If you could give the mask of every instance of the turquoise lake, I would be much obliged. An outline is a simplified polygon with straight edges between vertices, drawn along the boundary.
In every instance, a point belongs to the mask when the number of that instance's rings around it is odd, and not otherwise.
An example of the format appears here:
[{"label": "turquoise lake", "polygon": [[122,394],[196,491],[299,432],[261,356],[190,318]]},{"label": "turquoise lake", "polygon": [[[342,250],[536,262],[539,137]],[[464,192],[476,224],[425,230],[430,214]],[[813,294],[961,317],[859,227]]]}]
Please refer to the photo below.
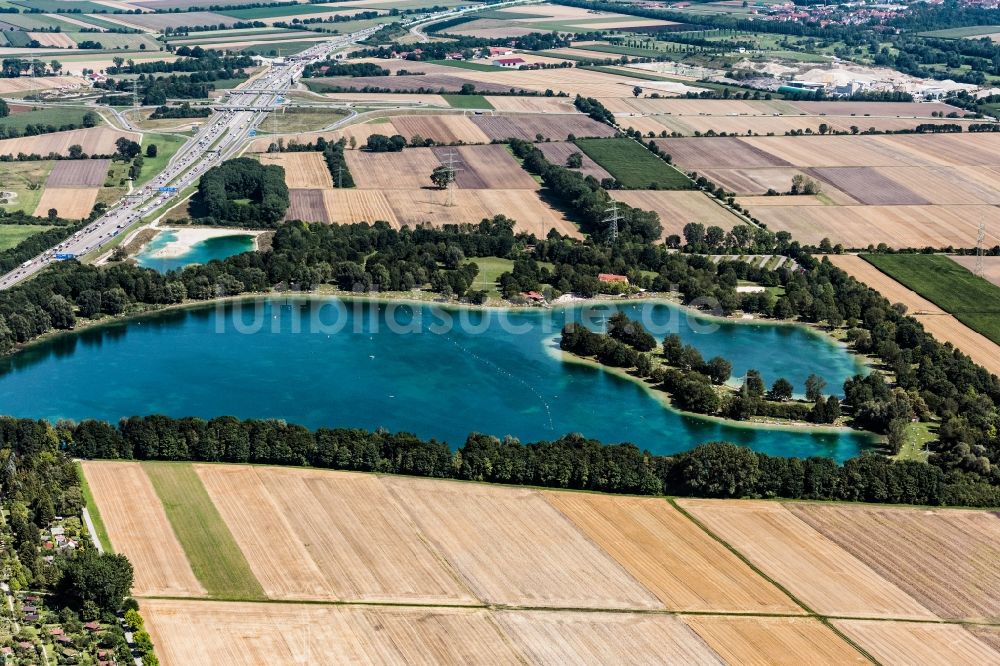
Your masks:
[{"label": "turquoise lake", "polygon": [[598,330],[617,308],[644,322],[658,338],[675,331],[709,358],[718,354],[732,361],[736,377],[755,367],[769,384],[782,375],[801,393],[806,376],[816,371],[837,394],[845,378],[863,370],[853,356],[821,335],[801,327],[760,324],[724,323],[693,317],[681,308],[665,304],[637,303],[606,304],[601,307],[519,311],[495,310],[443,310],[432,305],[299,299],[268,299],[169,312],[56,338],[23,351],[0,364],[0,413],[24,417],[116,420],[127,415],[159,413],[175,416],[280,418],[308,426],[384,428],[438,438],[458,447],[470,431],[516,436],[525,441],[555,438],[572,431],[609,443],[629,441],[658,454],[676,453],[706,441],[727,440],[775,455],[826,456],[842,461],[874,443],[864,433],[833,433],[727,426],[670,411],[635,383],[595,368],[561,361],[556,341],[565,322],[575,320]]},{"label": "turquoise lake", "polygon": [[206,239],[193,244],[190,250],[179,255],[167,257],[155,257],[155,253],[178,239],[173,231],[160,231],[135,257],[138,265],[163,273],[194,264],[203,264],[216,259],[222,259],[255,249],[253,236],[245,234],[237,234]]}]

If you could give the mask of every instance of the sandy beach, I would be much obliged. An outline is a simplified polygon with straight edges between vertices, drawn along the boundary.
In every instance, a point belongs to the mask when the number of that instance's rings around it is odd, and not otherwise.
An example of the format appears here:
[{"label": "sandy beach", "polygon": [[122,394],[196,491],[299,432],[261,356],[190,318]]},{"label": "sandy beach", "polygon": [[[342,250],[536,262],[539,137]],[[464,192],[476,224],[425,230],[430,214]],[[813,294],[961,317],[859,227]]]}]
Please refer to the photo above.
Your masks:
[{"label": "sandy beach", "polygon": [[232,228],[187,228],[165,227],[160,229],[161,233],[171,232],[176,238],[154,252],[150,256],[156,258],[173,258],[181,256],[189,252],[198,243],[213,238],[233,236],[253,236],[256,250],[257,237],[265,231],[261,230],[248,230]]}]

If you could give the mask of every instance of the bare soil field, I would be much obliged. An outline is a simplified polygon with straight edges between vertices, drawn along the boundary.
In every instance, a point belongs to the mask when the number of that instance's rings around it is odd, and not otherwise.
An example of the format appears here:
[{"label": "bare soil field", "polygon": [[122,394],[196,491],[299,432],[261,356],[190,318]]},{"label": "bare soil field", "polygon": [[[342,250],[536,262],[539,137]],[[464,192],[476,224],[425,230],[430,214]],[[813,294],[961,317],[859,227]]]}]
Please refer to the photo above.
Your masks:
[{"label": "bare soil field", "polygon": [[[283,515],[295,539],[303,544],[304,551],[340,600],[397,603],[476,603],[476,599],[460,585],[456,577],[430,549],[416,527],[377,477],[370,475],[296,469],[243,467],[237,476],[242,484],[261,487],[279,513]],[[301,568],[302,562],[286,562],[278,569]]]},{"label": "bare soil field", "polygon": [[135,571],[134,595],[153,595],[202,597],[207,594],[195,576],[154,489],[140,463],[134,462],[86,461],[81,464],[115,551],[125,554],[133,564]]},{"label": "bare soil field", "polygon": [[715,203],[702,191],[627,190],[613,190],[609,192],[614,199],[634,207],[658,212],[663,229],[662,238],[674,234],[681,235],[686,224],[692,222],[702,223],[706,226],[718,226],[727,231],[743,223],[739,218],[722,206]]},{"label": "bare soil field", "polygon": [[758,206],[750,211],[773,231],[790,231],[795,239],[804,244],[818,244],[824,237],[850,248],[864,248],[882,243],[894,248],[917,247],[975,247],[979,220],[986,224],[987,245],[1000,243],[1000,211],[996,207],[983,205],[949,206],[810,206],[799,210],[786,206]]},{"label": "bare soil field", "polygon": [[523,606],[620,609],[657,609],[663,606],[605,553],[584,537],[535,490],[462,483],[448,483],[400,477],[385,477],[383,481],[439,553],[457,571],[477,597],[489,603]]},{"label": "bare soil field", "polygon": [[467,117],[462,115],[410,115],[393,117],[392,122],[398,133],[411,140],[413,136],[419,135],[424,138],[430,138],[440,144],[464,143],[475,144],[482,144],[489,143],[490,138]]},{"label": "bare soil field", "polygon": [[536,145],[551,163],[564,166],[569,156],[574,153],[580,154],[582,159],[582,167],[574,170],[585,176],[593,176],[599,181],[605,178],[611,177],[610,173],[604,169],[579,149],[574,143],[566,142],[544,142]]},{"label": "bare soil field", "polygon": [[490,96],[486,98],[497,111],[508,112],[549,113],[570,114],[576,112],[572,100],[567,98],[551,97],[519,97],[507,95],[503,96]]},{"label": "bare soil field", "polygon": [[928,203],[939,205],[1000,204],[1000,190],[991,183],[996,174],[985,167],[966,167],[962,168],[944,167],[883,167],[876,169],[881,177],[889,179],[907,189],[917,193]]},{"label": "bare soil field", "polygon": [[922,205],[932,203],[916,192],[890,179],[874,168],[868,167],[828,167],[811,169],[809,172],[816,175],[819,179],[843,191],[861,203],[868,205]]},{"label": "bare soil field", "polygon": [[851,620],[835,620],[833,624],[875,657],[879,662],[888,666],[914,664],[925,666],[952,666],[956,664],[976,664],[980,666],[997,666],[1000,662],[1000,653],[959,625]]},{"label": "bare soil field", "polygon": [[544,497],[590,539],[614,558],[637,580],[656,595],[670,610],[693,611],[779,613],[797,614],[805,612],[786,595],[755,572],[738,558],[663,499],[626,497],[586,493],[546,492]]},{"label": "bare soil field", "polygon": [[1000,573],[995,565],[1000,559],[1000,517],[990,512],[954,510],[895,509],[879,507],[795,503],[786,505],[794,514],[869,566],[887,580],[894,583],[942,618],[997,622],[1000,618]]},{"label": "bare soil field", "polygon": [[282,166],[285,170],[285,182],[289,188],[333,188],[331,175],[322,154],[318,152],[293,152],[291,153],[274,153],[262,154],[260,159],[263,164]]},{"label": "bare soil field", "polygon": [[116,151],[115,142],[121,136],[139,142],[139,134],[109,128],[105,126],[91,128],[80,129],[12,139],[0,140],[0,155],[16,155],[21,152],[45,156],[52,152],[62,155],[68,154],[69,147],[78,143],[87,154],[111,155]]},{"label": "bare soil field", "polygon": [[518,138],[534,142],[539,134],[544,138],[555,140],[564,140],[571,134],[578,138],[603,137],[614,136],[615,130],[611,127],[595,121],[579,113],[563,115],[526,114],[506,116],[472,116],[472,120],[486,135],[491,140],[502,140],[510,138]]},{"label": "bare soil field", "polygon": [[49,209],[56,209],[61,217],[69,219],[82,219],[87,217],[92,210],[97,199],[99,188],[94,187],[86,188],[58,188],[45,186],[44,190],[34,213],[37,216],[47,216]]},{"label": "bare soil field", "polygon": [[324,191],[319,189],[290,189],[289,193],[290,203],[285,220],[298,220],[316,222],[330,222],[324,203]]},{"label": "bare soil field", "polygon": [[[211,12],[196,11],[192,12],[172,13],[145,13],[137,15],[115,15],[115,22],[122,22],[159,32],[168,27],[174,28],[184,26],[224,25],[228,26],[233,24],[238,19]],[[102,15],[103,20],[106,15]]]},{"label": "bare soil field", "polygon": [[864,656],[817,619],[811,618],[716,616],[685,616],[681,619],[729,664],[751,664],[765,666],[799,666],[803,664],[838,666],[845,664],[869,664]]},{"label": "bare soil field", "polygon": [[992,133],[980,133],[976,134],[941,134],[929,136],[915,135],[903,135],[879,137],[880,141],[898,151],[911,155],[913,161],[921,165],[965,166],[996,166],[1000,164],[1000,136]]},{"label": "bare soil field", "polygon": [[891,617],[903,619],[936,619],[932,613],[896,586],[881,577],[867,565],[802,521],[780,504],[760,501],[678,500],[678,504],[692,514],[710,530],[736,549],[768,576],[784,587],[818,613],[848,617]]},{"label": "bare soil field", "polygon": [[831,115],[853,115],[861,117],[866,116],[898,116],[920,118],[931,118],[934,112],[946,114],[953,112],[962,113],[961,109],[939,102],[865,102],[847,101],[843,102],[831,101],[814,102],[806,101],[794,101],[789,103],[803,112],[811,114],[825,113]]},{"label": "bare soil field", "polygon": [[111,161],[107,159],[98,160],[64,160],[56,162],[45,184],[47,188],[58,187],[100,187],[104,184]]},{"label": "bare soil field", "polygon": [[357,187],[363,189],[418,189],[432,186],[430,176],[434,169],[442,164],[432,148],[407,148],[397,153],[377,153],[358,150],[345,152],[346,160]]},{"label": "bare soil field", "polygon": [[455,156],[456,169],[455,182],[458,187],[463,189],[508,190],[522,189],[536,190],[541,187],[532,176],[522,169],[505,146],[497,144],[490,145],[453,147],[437,147],[431,149],[441,164],[447,164],[450,153]]},{"label": "bare soil field", "polygon": [[6,94],[36,90],[46,90],[60,88],[80,87],[87,84],[82,78],[74,77],[51,76],[49,77],[28,77],[6,78],[0,79],[0,94]]},{"label": "bare soil field", "polygon": [[516,663],[521,660],[485,609],[362,607],[269,603],[241,603],[158,600],[143,600],[142,611],[161,663],[165,666],[188,666],[192,664],[212,664],[216,666],[249,666],[259,664],[449,664],[462,665],[481,662],[486,654],[494,663]]},{"label": "bare soil field", "polygon": [[[1000,286],[1000,257],[992,256],[982,256],[983,268],[983,278],[999,286]],[[951,256],[952,260],[969,270],[973,271],[976,264],[976,256],[957,256]]]},{"label": "bare soil field", "polygon": [[629,613],[557,612],[535,612],[501,611],[494,616],[503,630],[529,663],[556,666],[567,664],[591,664],[595,666],[610,664],[678,664],[721,665],[722,661],[700,638],[677,618],[665,615],[645,615]]},{"label": "bare soil field", "polygon": [[[710,138],[659,139],[655,141],[661,150],[671,155],[674,163],[686,170],[698,170],[706,168],[716,168],[745,169],[755,167],[792,167],[792,163],[772,155],[766,150],[749,143],[752,139],[748,138],[716,137]],[[799,138],[789,138],[793,142]]]}]

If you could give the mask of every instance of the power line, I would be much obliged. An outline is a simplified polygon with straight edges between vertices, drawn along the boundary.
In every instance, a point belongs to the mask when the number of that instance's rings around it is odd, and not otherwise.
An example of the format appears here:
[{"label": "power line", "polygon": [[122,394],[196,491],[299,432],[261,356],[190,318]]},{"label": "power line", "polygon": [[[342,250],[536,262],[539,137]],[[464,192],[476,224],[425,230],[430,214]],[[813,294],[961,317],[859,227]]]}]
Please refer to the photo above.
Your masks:
[{"label": "power line", "polygon": [[976,251],[976,259],[973,273],[979,277],[983,277],[984,272],[983,251],[983,247],[985,240],[985,223],[981,221],[978,229]]},{"label": "power line", "polygon": [[608,207],[605,211],[606,215],[603,221],[609,224],[611,243],[617,242],[619,233],[619,223],[622,219],[621,214],[618,208],[617,200],[611,199]]},{"label": "power line", "polygon": [[447,170],[446,172],[447,176],[446,187],[447,192],[445,205],[452,208],[455,204],[454,189],[454,185],[456,181],[457,172],[462,170],[461,167],[456,166],[458,157],[457,152],[451,151],[444,156],[447,160],[443,163]]}]

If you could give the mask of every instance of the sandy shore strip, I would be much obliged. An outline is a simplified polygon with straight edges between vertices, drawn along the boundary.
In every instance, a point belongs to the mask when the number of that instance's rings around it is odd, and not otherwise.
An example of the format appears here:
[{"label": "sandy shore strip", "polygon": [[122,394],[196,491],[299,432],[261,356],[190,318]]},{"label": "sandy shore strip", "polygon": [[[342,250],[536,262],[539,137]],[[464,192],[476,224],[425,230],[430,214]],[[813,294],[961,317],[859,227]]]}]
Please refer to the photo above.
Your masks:
[{"label": "sandy shore strip", "polygon": [[236,236],[253,236],[255,250],[257,246],[257,237],[267,230],[254,230],[235,228],[194,228],[162,227],[160,233],[172,233],[176,239],[169,242],[163,247],[149,255],[154,258],[174,258],[182,256],[191,251],[196,244],[209,239],[221,237]]}]

